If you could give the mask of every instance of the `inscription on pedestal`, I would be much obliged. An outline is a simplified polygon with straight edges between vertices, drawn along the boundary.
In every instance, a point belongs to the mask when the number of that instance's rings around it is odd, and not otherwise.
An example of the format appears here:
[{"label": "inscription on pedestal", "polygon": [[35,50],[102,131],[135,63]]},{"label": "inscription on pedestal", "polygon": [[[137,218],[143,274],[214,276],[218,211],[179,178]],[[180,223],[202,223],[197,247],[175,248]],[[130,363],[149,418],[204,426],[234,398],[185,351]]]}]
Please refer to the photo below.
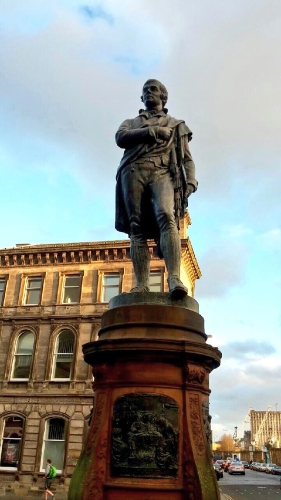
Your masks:
[{"label": "inscription on pedestal", "polygon": [[179,409],[177,404],[172,398],[157,394],[134,393],[120,397],[115,401],[113,414],[111,456],[111,475],[117,477],[176,477],[178,470],[178,427]]}]

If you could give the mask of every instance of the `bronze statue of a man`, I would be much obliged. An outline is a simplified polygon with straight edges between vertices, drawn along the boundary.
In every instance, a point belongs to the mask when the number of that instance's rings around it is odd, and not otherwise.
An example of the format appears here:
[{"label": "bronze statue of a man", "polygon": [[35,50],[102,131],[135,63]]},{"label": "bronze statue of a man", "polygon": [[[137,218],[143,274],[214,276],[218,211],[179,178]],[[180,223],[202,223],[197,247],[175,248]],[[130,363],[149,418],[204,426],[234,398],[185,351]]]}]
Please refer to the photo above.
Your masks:
[{"label": "bronze statue of a man", "polygon": [[130,251],[137,282],[137,286],[133,288],[131,292],[142,292],[149,291],[150,257],[146,239],[154,239],[157,243],[159,256],[163,257],[168,271],[168,286],[173,298],[178,299],[183,298],[188,292],[180,279],[181,247],[179,233],[179,220],[184,214],[187,204],[187,199],[197,188],[197,182],[195,178],[195,167],[188,144],[192,137],[192,133],[183,120],[178,120],[170,116],[165,107],[168,97],[168,93],[164,85],[157,80],[151,79],[144,84],[141,99],[145,106],[145,110],[140,110],[139,115],[133,119],[128,119],[123,122],[116,133],[116,141],[118,146],[125,149],[117,174],[116,201],[116,229],[129,235],[131,242]]}]

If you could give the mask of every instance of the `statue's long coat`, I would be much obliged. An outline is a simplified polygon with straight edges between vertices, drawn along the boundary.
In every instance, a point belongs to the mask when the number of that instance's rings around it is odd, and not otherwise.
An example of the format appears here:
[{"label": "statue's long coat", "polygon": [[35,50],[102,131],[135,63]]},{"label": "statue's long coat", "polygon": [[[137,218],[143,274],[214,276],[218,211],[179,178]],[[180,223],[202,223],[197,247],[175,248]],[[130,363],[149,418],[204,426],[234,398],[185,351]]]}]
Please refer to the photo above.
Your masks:
[{"label": "statue's long coat", "polygon": [[[197,188],[197,182],[195,178],[195,168],[188,144],[192,137],[192,133],[183,120],[177,120],[166,113],[166,109],[150,117],[146,111],[141,110],[139,116],[133,119],[129,119],[124,121],[119,128],[116,134],[116,142],[121,148],[126,141],[126,135],[130,135],[130,131],[154,126],[169,127],[173,128],[173,133],[168,141],[151,141],[151,143],[145,142],[126,148],[117,172],[116,197],[116,219],[115,226],[118,231],[130,234],[130,229],[128,217],[126,212],[121,188],[120,175],[123,168],[131,168],[138,159],[143,158],[151,158],[169,154],[170,158],[169,168],[173,179],[175,192],[175,217],[179,228],[179,220],[184,214],[187,204],[187,197],[186,192],[187,184],[192,184],[195,191]],[[152,204],[148,202],[142,214],[142,224],[144,235],[147,239],[154,239],[158,242],[159,236],[159,232],[152,209]]]}]

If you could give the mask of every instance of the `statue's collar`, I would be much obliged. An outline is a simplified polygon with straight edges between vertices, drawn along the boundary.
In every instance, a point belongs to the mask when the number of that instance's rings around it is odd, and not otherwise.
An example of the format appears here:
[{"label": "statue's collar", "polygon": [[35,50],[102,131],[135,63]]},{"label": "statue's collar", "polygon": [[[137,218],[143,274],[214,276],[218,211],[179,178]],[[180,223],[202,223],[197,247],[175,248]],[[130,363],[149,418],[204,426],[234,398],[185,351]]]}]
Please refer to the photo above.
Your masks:
[{"label": "statue's collar", "polygon": [[152,116],[164,116],[168,113],[168,109],[166,108],[164,108],[160,111],[156,111],[154,110],[150,111],[142,109],[139,110],[139,114],[141,115],[145,115],[148,119],[149,118]]}]

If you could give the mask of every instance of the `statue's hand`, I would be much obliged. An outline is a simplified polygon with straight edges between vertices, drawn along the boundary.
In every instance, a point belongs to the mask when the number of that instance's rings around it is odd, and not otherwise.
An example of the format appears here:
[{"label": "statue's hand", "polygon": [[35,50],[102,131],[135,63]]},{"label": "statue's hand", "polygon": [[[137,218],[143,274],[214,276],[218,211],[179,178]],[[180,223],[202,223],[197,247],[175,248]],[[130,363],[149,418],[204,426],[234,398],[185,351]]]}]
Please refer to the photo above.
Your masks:
[{"label": "statue's hand", "polygon": [[162,126],[158,127],[158,133],[157,131],[158,138],[162,139],[163,140],[169,140],[172,134],[173,130],[171,127],[160,127]]}]

